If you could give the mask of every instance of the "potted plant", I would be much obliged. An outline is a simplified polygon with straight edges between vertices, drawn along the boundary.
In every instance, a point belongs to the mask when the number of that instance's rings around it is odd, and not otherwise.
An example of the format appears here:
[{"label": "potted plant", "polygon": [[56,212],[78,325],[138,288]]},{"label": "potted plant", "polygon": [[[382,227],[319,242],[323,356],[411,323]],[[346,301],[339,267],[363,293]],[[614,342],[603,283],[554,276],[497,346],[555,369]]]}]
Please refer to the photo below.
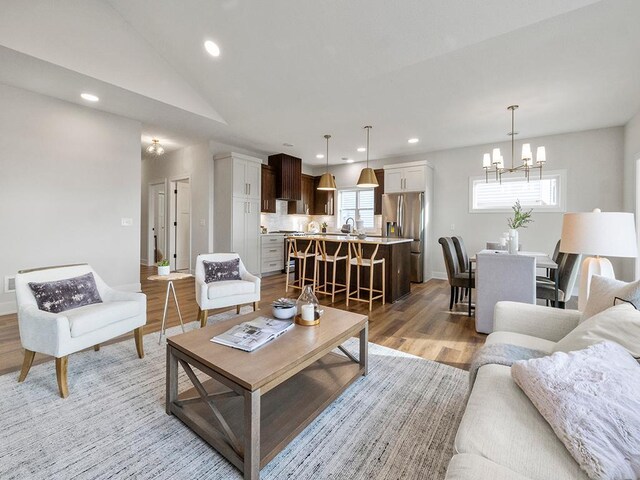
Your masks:
[{"label": "potted plant", "polygon": [[327,233],[327,229],[328,225],[326,221],[323,221],[321,225],[321,231],[324,235],[325,234]]},{"label": "potted plant", "polygon": [[508,218],[507,222],[509,229],[509,253],[513,254],[517,253],[519,246],[519,239],[518,228],[526,228],[529,223],[533,222],[532,215],[532,209],[524,212],[518,199],[512,207],[514,213],[512,218]]},{"label": "potted plant", "polygon": [[170,268],[169,261],[166,259],[162,259],[164,260],[161,260],[157,263],[158,275],[169,275],[170,273]]}]

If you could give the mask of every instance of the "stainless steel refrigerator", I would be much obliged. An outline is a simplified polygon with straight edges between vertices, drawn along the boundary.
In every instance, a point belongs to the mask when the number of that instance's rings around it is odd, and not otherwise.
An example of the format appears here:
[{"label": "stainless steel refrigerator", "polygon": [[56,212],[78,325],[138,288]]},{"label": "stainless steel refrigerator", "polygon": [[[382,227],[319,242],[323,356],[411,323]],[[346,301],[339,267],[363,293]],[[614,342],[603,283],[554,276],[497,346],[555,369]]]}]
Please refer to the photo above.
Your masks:
[{"label": "stainless steel refrigerator", "polygon": [[411,193],[404,193],[384,194],[382,201],[382,236],[391,237],[411,238],[411,282],[424,282],[425,229],[425,194],[421,192],[413,192]]}]

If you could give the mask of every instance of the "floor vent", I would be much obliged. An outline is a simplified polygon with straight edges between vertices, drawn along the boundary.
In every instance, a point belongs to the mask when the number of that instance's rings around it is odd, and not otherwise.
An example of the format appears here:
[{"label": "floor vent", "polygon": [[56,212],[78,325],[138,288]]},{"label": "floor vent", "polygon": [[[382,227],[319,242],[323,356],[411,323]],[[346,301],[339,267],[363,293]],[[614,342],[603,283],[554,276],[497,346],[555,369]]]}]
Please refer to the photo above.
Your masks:
[{"label": "floor vent", "polygon": [[5,276],[4,283],[4,292],[6,293],[10,293],[15,292],[15,277],[9,276]]}]

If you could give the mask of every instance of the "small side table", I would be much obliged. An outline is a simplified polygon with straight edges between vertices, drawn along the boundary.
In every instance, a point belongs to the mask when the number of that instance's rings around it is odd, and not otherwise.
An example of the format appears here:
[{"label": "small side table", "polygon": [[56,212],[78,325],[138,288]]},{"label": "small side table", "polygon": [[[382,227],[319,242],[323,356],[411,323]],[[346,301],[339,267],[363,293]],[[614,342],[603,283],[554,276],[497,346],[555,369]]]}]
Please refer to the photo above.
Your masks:
[{"label": "small side table", "polygon": [[170,291],[172,292],[183,333],[185,332],[184,326],[179,306],[177,297],[173,283],[175,281],[193,277],[193,274],[174,272],[167,275],[153,275],[148,277],[147,280],[152,281],[162,281],[167,282],[167,286],[162,323],[161,330],[158,342],[160,345],[162,337],[165,333],[165,325]]}]

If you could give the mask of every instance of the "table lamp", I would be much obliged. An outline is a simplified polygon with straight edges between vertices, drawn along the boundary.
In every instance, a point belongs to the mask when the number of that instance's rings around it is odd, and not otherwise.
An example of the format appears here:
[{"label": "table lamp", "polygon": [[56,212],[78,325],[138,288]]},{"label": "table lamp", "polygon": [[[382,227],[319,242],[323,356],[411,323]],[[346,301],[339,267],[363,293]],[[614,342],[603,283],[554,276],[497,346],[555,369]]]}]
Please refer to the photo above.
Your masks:
[{"label": "table lamp", "polygon": [[603,256],[618,257],[637,257],[637,244],[634,217],[633,213],[615,212],[602,212],[598,208],[592,212],[570,213],[564,214],[563,221],[560,252],[589,255],[594,255],[584,259],[581,270],[578,304],[578,310],[583,311],[588,298],[591,278],[594,274],[611,278],[615,278],[613,267],[610,261]]}]

